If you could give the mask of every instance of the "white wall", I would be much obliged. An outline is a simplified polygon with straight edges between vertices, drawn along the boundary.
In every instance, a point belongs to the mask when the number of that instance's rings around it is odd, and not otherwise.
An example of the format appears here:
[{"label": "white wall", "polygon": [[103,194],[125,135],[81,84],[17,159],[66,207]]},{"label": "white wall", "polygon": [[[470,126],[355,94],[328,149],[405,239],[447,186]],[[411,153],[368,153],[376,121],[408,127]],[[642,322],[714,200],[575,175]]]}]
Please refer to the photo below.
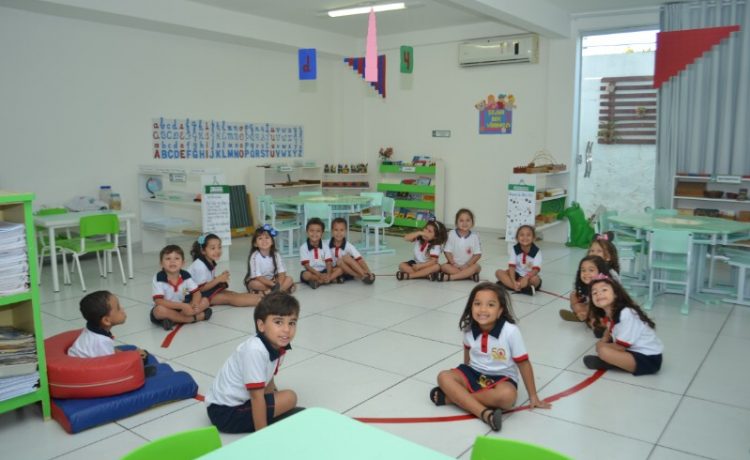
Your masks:
[{"label": "white wall", "polygon": [[[335,101],[338,73],[331,70],[340,63],[332,58],[318,58],[318,81],[301,83],[297,77],[297,52],[283,53],[39,14],[0,7],[0,60],[3,64],[0,73],[0,137],[2,144],[3,167],[0,171],[0,188],[36,192],[38,205],[57,205],[76,195],[95,195],[100,184],[109,184],[122,195],[125,208],[136,209],[137,164],[152,163],[150,143],[152,117],[193,118],[298,124],[305,127],[305,159],[323,161],[337,148],[332,128],[337,114]],[[191,167],[218,167],[225,169],[230,183],[243,183],[246,170],[262,160],[161,160],[160,164],[170,164]]]}]

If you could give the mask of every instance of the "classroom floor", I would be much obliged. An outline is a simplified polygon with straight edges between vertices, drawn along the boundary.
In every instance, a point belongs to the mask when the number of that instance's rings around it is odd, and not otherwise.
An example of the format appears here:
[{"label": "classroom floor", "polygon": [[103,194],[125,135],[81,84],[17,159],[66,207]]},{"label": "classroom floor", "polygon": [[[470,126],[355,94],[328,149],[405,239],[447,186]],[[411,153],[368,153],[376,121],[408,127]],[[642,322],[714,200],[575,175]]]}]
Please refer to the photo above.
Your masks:
[{"label": "classroom floor", "polygon": [[[659,375],[636,378],[622,372],[610,371],[592,385],[553,403],[553,409],[517,412],[506,416],[501,433],[494,434],[479,420],[422,424],[380,424],[382,429],[456,458],[469,459],[475,436],[489,434],[540,444],[579,459],[639,459],[750,458],[750,358],[750,308],[727,304],[705,305],[692,301],[689,317],[679,314],[680,296],[660,296],[651,314],[666,348],[664,365]],[[297,335],[276,380],[279,387],[295,389],[301,406],[329,408],[354,417],[423,417],[461,414],[456,407],[436,407],[427,399],[439,370],[455,367],[462,359],[461,336],[457,324],[473,282],[396,281],[393,275],[399,262],[411,258],[411,245],[390,236],[387,244],[397,249],[396,254],[367,257],[376,274],[382,274],[371,287],[356,281],[313,289],[301,285],[296,294],[302,306]],[[168,349],[159,347],[167,332],[149,323],[151,279],[158,266],[158,256],[135,254],[135,278],[123,286],[117,273],[105,280],[98,277],[94,259],[83,262],[89,291],[106,288],[117,294],[128,315],[127,323],[112,330],[118,342],[135,344],[195,378],[203,395],[225,359],[253,330],[252,309],[217,307],[212,320],[182,328]],[[44,422],[36,406],[0,415],[0,441],[5,459],[115,459],[150,440],[209,423],[203,403],[193,399],[161,406],[141,414],[71,436],[54,421]],[[534,297],[513,295],[513,304],[532,363],[541,398],[553,395],[576,385],[594,373],[581,363],[581,357],[592,352],[596,340],[582,325],[560,321],[557,311],[568,302],[542,292]],[[84,326],[77,307],[82,294],[77,279],[58,293],[52,293],[49,265],[44,268],[41,290],[44,336]],[[544,290],[564,295],[569,292],[577,264],[584,251],[542,241]],[[493,278],[494,270],[506,264],[505,243],[495,235],[483,234],[483,278]],[[236,239],[230,250],[231,288],[240,289],[250,240]],[[297,259],[285,259],[289,271],[296,279],[300,268]],[[526,401],[526,391],[520,383],[518,405]],[[225,444],[240,438],[236,435],[221,435]]]}]

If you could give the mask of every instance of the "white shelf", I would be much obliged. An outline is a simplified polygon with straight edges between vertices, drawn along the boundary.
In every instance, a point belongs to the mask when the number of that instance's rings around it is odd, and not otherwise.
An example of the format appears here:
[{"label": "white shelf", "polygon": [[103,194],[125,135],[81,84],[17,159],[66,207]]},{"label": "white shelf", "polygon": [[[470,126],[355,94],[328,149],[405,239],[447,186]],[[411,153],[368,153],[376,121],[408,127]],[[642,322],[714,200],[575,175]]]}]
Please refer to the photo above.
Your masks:
[{"label": "white shelf", "polygon": [[322,188],[325,190],[368,190],[370,189],[369,185],[368,187],[360,187],[340,186],[323,186]]},{"label": "white shelf", "polygon": [[353,176],[369,176],[369,173],[323,173],[323,176],[346,177]]},{"label": "white shelf", "polygon": [[314,187],[318,188],[321,187],[321,183],[316,183],[312,184],[301,184],[285,186],[283,185],[278,186],[270,185],[266,185],[265,187],[266,189],[279,190],[295,188],[305,188]]},{"label": "white shelf", "polygon": [[[732,184],[729,182],[717,182],[714,177],[710,176],[684,176],[676,175],[675,180],[686,182],[706,182],[717,183]],[[750,182],[750,178],[741,177],[741,182]]]},{"label": "white shelf", "polygon": [[676,196],[673,198],[682,200],[701,201],[721,202],[734,203],[750,203],[750,201],[746,200],[729,199],[721,198],[694,197],[682,196]]},{"label": "white shelf", "polygon": [[556,195],[557,196],[546,197],[540,200],[536,200],[537,203],[541,203],[543,202],[550,201],[562,198],[566,198],[568,196],[567,193],[566,194]]},{"label": "white shelf", "polygon": [[151,203],[160,203],[164,204],[181,206],[190,207],[201,207],[201,202],[190,201],[178,200],[174,200],[154,198],[141,198],[141,201]]},{"label": "white shelf", "polygon": [[559,171],[547,173],[512,173],[515,174],[525,174],[539,176],[553,176],[567,174],[569,173],[569,169],[564,171]]},{"label": "white shelf", "polygon": [[561,224],[565,221],[561,220],[556,220],[556,221],[538,226],[534,228],[537,231],[541,231]]}]

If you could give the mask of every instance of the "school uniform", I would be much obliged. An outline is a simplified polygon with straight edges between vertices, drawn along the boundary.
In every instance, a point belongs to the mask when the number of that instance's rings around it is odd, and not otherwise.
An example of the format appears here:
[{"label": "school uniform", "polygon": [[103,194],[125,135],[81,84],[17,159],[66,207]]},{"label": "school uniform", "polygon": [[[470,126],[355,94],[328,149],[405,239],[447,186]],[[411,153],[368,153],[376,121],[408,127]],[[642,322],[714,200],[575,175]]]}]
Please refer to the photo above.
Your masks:
[{"label": "school uniform", "polygon": [[[189,272],[181,269],[178,279],[174,284],[169,280],[166,272],[162,269],[154,276],[152,284],[152,298],[155,300],[163,298],[168,301],[190,303],[193,294],[199,290],[198,286],[191,276]],[[161,325],[161,321],[154,316],[152,307],[150,314],[150,318],[153,323]]]},{"label": "school uniform", "polygon": [[414,241],[414,246],[413,250],[414,258],[406,263],[412,265],[424,263],[431,259],[438,259],[442,251],[441,245],[433,245],[430,249],[430,241],[422,241],[420,237]]},{"label": "school uniform", "polygon": [[92,358],[111,355],[115,354],[114,337],[110,332],[97,325],[92,325],[88,322],[86,326],[73,344],[68,350],[67,355],[82,358]]},{"label": "school uniform", "polygon": [[[358,262],[362,259],[362,256],[355,246],[349,242],[344,238],[340,246],[337,246],[333,237],[329,239],[328,245],[332,258],[333,266],[337,266],[339,259],[346,255],[348,255]],[[341,277],[346,280],[351,280],[355,278],[351,275],[344,273]]]},{"label": "school uniform", "polygon": [[[260,251],[257,250],[251,255],[249,263],[250,279],[258,278],[262,276],[270,280],[280,273],[285,273],[286,271],[285,266],[281,257],[277,252],[273,258],[270,254],[268,256],[264,256]],[[274,257],[277,265],[274,268]]]},{"label": "school uniform", "polygon": [[520,244],[513,245],[509,260],[508,265],[515,268],[516,279],[523,277],[533,270],[540,271],[542,264],[542,254],[540,249],[533,243],[532,243],[528,253],[523,252]]},{"label": "school uniform", "polygon": [[642,320],[634,309],[628,307],[621,309],[618,323],[614,323],[607,318],[605,320],[610,330],[613,342],[622,346],[633,356],[636,362],[636,368],[632,375],[643,375],[655,373],[660,369],[662,361],[663,344],[650,326]]},{"label": "school uniform", "polygon": [[448,238],[444,250],[445,253],[450,253],[452,256],[455,263],[459,265],[464,265],[475,255],[480,255],[482,254],[479,236],[476,232],[469,231],[468,235],[464,236],[460,235],[457,229],[455,229],[449,233]]},{"label": "school uniform", "polygon": [[326,263],[333,261],[330,249],[321,241],[318,247],[313,246],[308,239],[300,248],[300,260],[302,265],[305,269],[300,274],[300,282],[306,282],[302,277],[302,275],[308,266],[321,273],[326,273]]},{"label": "school uniform", "polygon": [[470,365],[462,364],[455,369],[462,377],[467,388],[471,393],[491,388],[503,381],[507,381],[517,387],[518,377],[517,363],[528,360],[528,354],[519,329],[516,325],[500,319],[492,330],[484,332],[476,324],[464,334],[464,348],[469,350]]},{"label": "school uniform", "polygon": [[215,274],[217,264],[202,256],[197,259],[188,267],[188,271],[195,282],[201,290],[202,296],[208,298],[209,300],[218,293],[228,288],[228,284],[223,282],[218,284],[207,290],[203,290],[203,286],[207,283],[211,281],[216,277],[216,272]]},{"label": "school uniform", "polygon": [[[276,350],[261,332],[240,344],[223,365],[205,398],[208,414],[211,421],[221,432],[234,433],[255,432],[249,390],[263,390],[277,373],[284,355],[291,346]],[[265,394],[267,424],[273,420],[275,401],[273,393]]]}]

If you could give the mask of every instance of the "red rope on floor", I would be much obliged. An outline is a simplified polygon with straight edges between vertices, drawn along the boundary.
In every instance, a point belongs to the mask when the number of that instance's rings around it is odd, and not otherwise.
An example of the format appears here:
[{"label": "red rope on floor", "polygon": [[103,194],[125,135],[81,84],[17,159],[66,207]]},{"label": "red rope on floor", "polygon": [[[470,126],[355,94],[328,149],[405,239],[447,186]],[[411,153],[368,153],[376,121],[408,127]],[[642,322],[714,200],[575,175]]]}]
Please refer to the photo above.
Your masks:
[{"label": "red rope on floor", "polygon": [[570,299],[566,297],[549,291],[539,289],[538,292],[546,293],[547,294],[560,298],[564,300],[568,300]]},{"label": "red rope on floor", "polygon": [[[441,417],[419,417],[383,418],[355,417],[355,419],[361,422],[366,423],[395,424],[445,422],[467,420],[477,418],[471,414]],[[544,399],[545,402],[554,402],[564,397],[569,396],[589,386],[601,377],[607,371],[603,370],[598,370],[581,382],[563,391]],[[507,413],[511,413],[530,409],[530,405],[526,405],[513,408],[502,412]]]},{"label": "red rope on floor", "polygon": [[182,323],[176,325],[174,329],[165,337],[161,345],[162,348],[167,348],[169,347],[178,331],[180,330],[183,325]]}]

